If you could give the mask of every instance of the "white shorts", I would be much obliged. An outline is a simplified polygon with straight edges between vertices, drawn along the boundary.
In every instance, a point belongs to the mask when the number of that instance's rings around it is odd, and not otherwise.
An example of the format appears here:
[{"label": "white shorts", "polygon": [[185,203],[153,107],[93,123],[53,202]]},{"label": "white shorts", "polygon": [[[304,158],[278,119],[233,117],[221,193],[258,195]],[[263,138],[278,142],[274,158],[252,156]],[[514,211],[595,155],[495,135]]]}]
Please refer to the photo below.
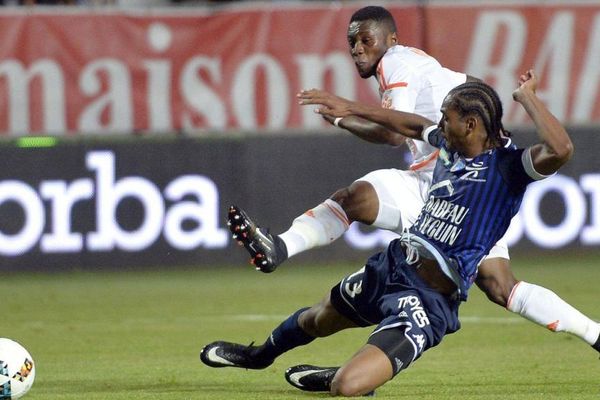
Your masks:
[{"label": "white shorts", "polygon": [[[381,169],[371,172],[356,181],[368,181],[376,192],[379,202],[379,208],[377,217],[372,226],[383,229],[392,231],[400,234],[405,227],[407,228],[413,225],[420,213],[428,197],[428,193],[432,180],[432,171],[428,169],[422,170]],[[507,242],[503,236],[490,251],[486,258],[501,258],[510,259],[508,251]]]}]

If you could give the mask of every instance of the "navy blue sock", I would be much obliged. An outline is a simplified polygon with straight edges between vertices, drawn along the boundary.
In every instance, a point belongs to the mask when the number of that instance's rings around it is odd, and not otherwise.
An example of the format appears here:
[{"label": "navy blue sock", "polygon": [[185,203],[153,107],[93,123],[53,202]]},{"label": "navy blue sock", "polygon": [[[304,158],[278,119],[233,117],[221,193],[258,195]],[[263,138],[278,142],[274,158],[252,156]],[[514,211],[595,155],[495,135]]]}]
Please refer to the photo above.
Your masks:
[{"label": "navy blue sock", "polygon": [[272,360],[287,351],[296,347],[307,344],[313,341],[315,337],[309,335],[298,325],[298,318],[301,313],[309,308],[307,307],[297,311],[279,325],[271,334],[264,344],[258,347],[253,351],[253,355],[256,357]]}]

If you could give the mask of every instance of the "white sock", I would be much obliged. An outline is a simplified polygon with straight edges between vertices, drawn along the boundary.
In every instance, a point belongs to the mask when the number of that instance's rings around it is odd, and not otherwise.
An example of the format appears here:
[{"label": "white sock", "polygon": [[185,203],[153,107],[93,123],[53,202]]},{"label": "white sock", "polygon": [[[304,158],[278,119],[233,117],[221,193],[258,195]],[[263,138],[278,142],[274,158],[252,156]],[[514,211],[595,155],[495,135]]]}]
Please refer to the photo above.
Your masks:
[{"label": "white sock", "polygon": [[521,281],[514,286],[510,295],[508,302],[507,309],[511,311],[519,314],[529,320],[547,328],[552,331],[557,332],[566,332],[575,335],[591,345],[597,341],[600,334],[600,325],[587,317],[567,303],[553,292],[547,289],[536,285]]},{"label": "white sock", "polygon": [[289,257],[312,248],[328,244],[342,236],[349,226],[349,220],[341,206],[333,200],[327,199],[322,203],[298,217],[293,222],[290,228],[278,236],[285,242]]}]

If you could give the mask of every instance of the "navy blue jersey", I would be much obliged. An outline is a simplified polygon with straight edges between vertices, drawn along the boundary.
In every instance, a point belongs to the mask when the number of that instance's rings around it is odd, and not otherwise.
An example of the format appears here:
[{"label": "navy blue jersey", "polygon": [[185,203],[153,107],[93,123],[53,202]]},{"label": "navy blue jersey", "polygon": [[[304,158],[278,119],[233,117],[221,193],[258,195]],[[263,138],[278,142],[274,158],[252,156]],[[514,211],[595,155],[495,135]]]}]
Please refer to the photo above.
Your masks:
[{"label": "navy blue jersey", "polygon": [[432,184],[429,190],[429,196],[417,220],[409,231],[431,242],[448,257],[455,260],[465,289],[469,288],[475,279],[478,264],[494,245],[506,232],[512,218],[518,211],[527,185],[534,180],[544,178],[533,170],[529,150],[518,149],[513,146],[488,150],[472,159],[466,159],[458,154],[449,150],[439,128],[428,128],[424,134],[426,140],[434,146],[441,149],[434,171]]}]

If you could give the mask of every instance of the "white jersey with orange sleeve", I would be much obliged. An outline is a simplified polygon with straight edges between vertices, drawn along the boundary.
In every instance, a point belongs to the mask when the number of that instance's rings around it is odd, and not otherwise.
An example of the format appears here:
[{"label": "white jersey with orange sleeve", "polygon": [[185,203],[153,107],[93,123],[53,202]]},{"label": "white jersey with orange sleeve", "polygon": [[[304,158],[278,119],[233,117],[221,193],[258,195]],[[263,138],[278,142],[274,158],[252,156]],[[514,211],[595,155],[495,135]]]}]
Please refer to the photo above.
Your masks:
[{"label": "white jersey with orange sleeve", "polygon": [[[382,107],[418,114],[435,122],[440,121],[441,115],[440,108],[446,95],[450,90],[466,81],[466,75],[443,67],[438,61],[421,50],[399,45],[389,48],[377,66],[377,77],[381,98]],[[423,141],[406,140],[413,157],[413,163],[410,169],[433,169],[434,163],[438,150]]]},{"label": "white jersey with orange sleeve", "polygon": [[[444,67],[434,58],[418,49],[397,45],[388,49],[377,66],[377,75],[381,97],[382,107],[418,114],[435,122],[439,121],[442,115],[440,109],[444,99],[449,91],[467,80],[466,74],[455,72]],[[438,153],[437,149],[422,141],[406,139],[414,161],[409,170],[391,169],[382,169],[371,172],[356,180],[369,182],[377,194],[379,206],[378,214],[372,226],[400,233],[404,229],[413,225],[427,200]],[[506,240],[501,239],[490,252],[488,258],[509,258]]]}]

